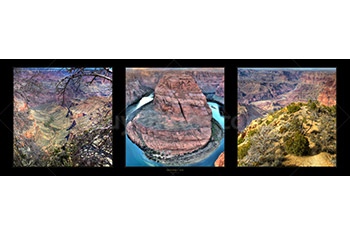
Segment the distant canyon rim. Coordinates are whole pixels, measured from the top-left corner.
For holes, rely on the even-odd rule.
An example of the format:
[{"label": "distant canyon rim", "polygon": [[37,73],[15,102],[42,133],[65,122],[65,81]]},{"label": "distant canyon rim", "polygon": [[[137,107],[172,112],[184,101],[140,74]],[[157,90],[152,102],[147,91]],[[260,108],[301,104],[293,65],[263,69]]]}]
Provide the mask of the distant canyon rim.
[{"label": "distant canyon rim", "polygon": [[332,106],[336,104],[336,73],[335,69],[323,70],[298,69],[292,70],[284,69],[258,69],[240,68],[238,72],[238,130],[242,132],[247,125],[253,120],[261,117],[270,112],[278,110],[288,105],[293,102],[308,102],[309,100],[318,101],[322,104],[328,106]]}]

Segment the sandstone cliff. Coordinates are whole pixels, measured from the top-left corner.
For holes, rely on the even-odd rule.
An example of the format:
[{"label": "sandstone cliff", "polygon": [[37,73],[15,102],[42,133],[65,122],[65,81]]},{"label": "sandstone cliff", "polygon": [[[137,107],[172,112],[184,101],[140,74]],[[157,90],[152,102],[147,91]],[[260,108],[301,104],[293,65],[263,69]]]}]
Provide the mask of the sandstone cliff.
[{"label": "sandstone cliff", "polygon": [[126,70],[126,105],[128,106],[134,103],[140,99],[148,93],[154,92],[155,87],[163,76],[180,76],[183,74],[190,76],[194,79],[198,86],[205,95],[216,95],[223,98],[224,96],[224,68],[197,68],[179,69],[163,68],[133,69],[131,68]]},{"label": "sandstone cliff", "polygon": [[237,127],[238,131],[243,131],[245,127],[249,125],[251,122],[251,121],[261,117],[263,117],[263,115],[267,113],[267,112],[253,105],[247,104],[238,104],[238,112]]},{"label": "sandstone cliff", "polygon": [[211,137],[211,123],[212,115],[211,110],[203,94],[197,84],[191,76],[182,74],[181,76],[177,76],[169,75],[162,78],[155,89],[155,95],[153,103],[146,106],[138,113],[134,119],[127,124],[127,132],[130,139],[138,145],[158,152],[167,157],[174,155],[179,155],[192,152],[206,145]]},{"label": "sandstone cliff", "polygon": [[[278,110],[288,105],[293,102],[301,102],[305,103],[311,100],[317,100],[322,104],[329,106],[336,105],[336,75],[335,71],[327,70],[323,71],[295,70],[273,70],[239,69],[238,76],[238,102],[240,105],[247,104],[252,105],[266,112],[270,112]],[[254,116],[256,113],[250,113],[250,109],[246,111],[240,109],[238,113],[239,126],[239,130],[242,130],[251,120],[246,116]],[[251,111],[256,112],[252,108]]]},{"label": "sandstone cliff", "polygon": [[217,167],[225,167],[225,153],[223,153],[225,152],[221,153],[217,160],[216,160],[214,164],[216,168]]}]

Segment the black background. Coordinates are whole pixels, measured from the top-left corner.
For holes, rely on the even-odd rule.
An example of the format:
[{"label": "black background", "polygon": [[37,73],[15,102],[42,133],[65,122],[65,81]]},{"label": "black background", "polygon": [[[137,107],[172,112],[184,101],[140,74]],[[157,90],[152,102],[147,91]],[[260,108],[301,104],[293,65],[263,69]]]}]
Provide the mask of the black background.
[{"label": "black background", "polygon": [[[153,60],[134,59],[128,60],[119,59],[97,60],[86,60],[78,59],[76,60],[1,60],[2,71],[1,80],[0,130],[2,137],[0,163],[0,175],[63,175],[86,176],[102,176],[113,175],[117,176],[130,175],[164,175],[173,176],[180,175],[203,176],[217,176],[221,175],[234,176],[245,175],[243,176],[304,175],[316,176],[323,175],[349,175],[348,165],[350,160],[346,152],[347,135],[350,126],[349,115],[349,103],[347,92],[347,81],[350,77],[349,60],[281,60],[220,59],[212,60],[208,59],[184,60],[180,59],[172,60],[167,59]],[[113,67],[113,106],[114,126],[120,126],[114,129],[113,140],[113,168],[12,168],[13,142],[12,128],[13,124],[13,67],[74,67],[76,66],[99,67]],[[331,168],[316,167],[300,168],[236,168],[237,150],[237,132],[231,123],[236,123],[237,103],[237,67],[337,67],[337,167]],[[225,112],[227,117],[225,121],[225,168],[203,167],[125,167],[125,137],[124,133],[125,99],[125,67],[225,67]]]}]

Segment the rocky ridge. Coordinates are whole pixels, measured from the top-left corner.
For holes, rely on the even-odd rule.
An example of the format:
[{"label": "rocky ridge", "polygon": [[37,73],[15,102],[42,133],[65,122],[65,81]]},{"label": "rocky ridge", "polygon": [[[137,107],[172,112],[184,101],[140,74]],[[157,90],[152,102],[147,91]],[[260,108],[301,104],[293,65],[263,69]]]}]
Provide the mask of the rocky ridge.
[{"label": "rocky ridge", "polygon": [[[308,103],[301,103],[291,104],[277,111],[267,114],[263,117],[254,120],[238,135],[238,166],[244,166],[292,167],[309,166],[336,166],[336,111],[335,107],[329,107],[316,102],[310,102]],[[290,142],[299,142],[295,139],[303,139],[301,145],[290,147]],[[290,152],[298,152],[303,149],[302,156]]]}]

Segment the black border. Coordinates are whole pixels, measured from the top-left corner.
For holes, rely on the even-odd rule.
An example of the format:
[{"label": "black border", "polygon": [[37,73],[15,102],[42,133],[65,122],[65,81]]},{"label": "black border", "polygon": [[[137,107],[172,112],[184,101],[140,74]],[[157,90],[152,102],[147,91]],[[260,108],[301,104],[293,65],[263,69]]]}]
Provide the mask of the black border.
[{"label": "black border", "polygon": [[[348,168],[350,160],[346,153],[347,134],[350,127],[349,104],[347,100],[346,81],[350,76],[348,66],[350,64],[349,60],[309,59],[311,60],[273,59],[266,60],[258,59],[214,59],[154,59],[150,60],[140,59],[91,59],[87,60],[83,59],[69,60],[62,59],[56,60],[46,59],[48,60],[1,60],[3,79],[4,84],[1,86],[0,129],[3,136],[2,145],[2,153],[0,159],[0,175],[20,175],[42,176],[46,175],[75,176],[121,176],[125,175],[132,176],[136,175],[153,176],[162,175],[171,176],[175,175],[198,176],[274,176],[304,175],[315,176],[331,176],[350,175]],[[123,126],[113,132],[114,151],[113,160],[115,165],[111,168],[12,168],[12,152],[13,138],[11,130],[13,125],[13,67],[69,67],[72,66],[84,66],[95,67],[104,66],[113,67],[113,113],[115,122],[123,119],[125,115],[125,67],[225,67],[225,112],[230,118],[225,119],[225,168],[205,167],[186,168],[148,167],[125,167],[125,138]],[[231,127],[231,121],[236,121],[237,105],[237,71],[238,67],[337,67],[337,167],[333,168],[312,167],[306,168],[236,168],[237,148],[236,141],[237,131]]]}]

